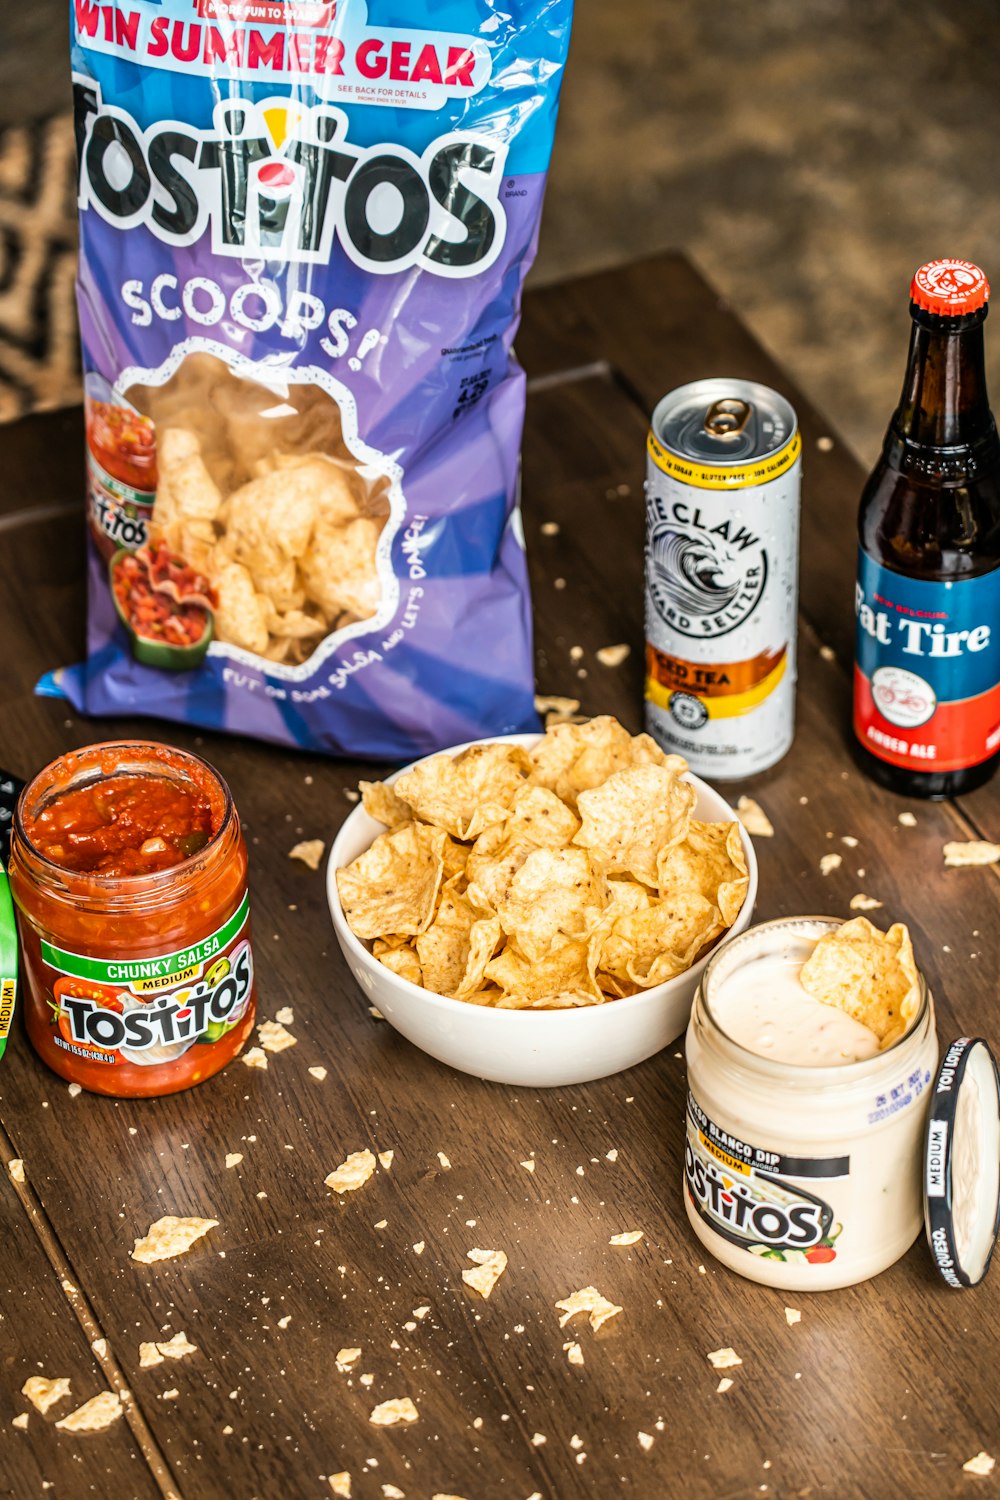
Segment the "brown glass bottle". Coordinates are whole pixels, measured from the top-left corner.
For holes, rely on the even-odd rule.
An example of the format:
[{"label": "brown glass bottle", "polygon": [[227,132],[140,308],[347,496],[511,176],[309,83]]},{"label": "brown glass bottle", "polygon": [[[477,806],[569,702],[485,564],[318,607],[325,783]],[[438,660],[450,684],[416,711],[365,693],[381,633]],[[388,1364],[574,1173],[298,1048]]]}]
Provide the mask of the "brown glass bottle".
[{"label": "brown glass bottle", "polygon": [[940,261],[921,268],[911,285],[911,340],[901,399],[889,426],[881,455],[860,500],[854,731],[864,770],[880,784],[907,795],[936,799],[972,790],[993,775],[1000,757],[1000,445],[986,390],[983,333],[990,292],[982,271],[966,262]]}]

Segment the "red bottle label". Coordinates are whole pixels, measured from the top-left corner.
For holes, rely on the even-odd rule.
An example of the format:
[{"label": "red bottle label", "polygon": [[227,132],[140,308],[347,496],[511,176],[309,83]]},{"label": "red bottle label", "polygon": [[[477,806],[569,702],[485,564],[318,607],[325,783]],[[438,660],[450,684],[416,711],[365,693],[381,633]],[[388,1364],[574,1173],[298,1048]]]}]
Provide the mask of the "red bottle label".
[{"label": "red bottle label", "polygon": [[908,770],[945,772],[975,766],[1000,749],[1000,569],[974,578],[942,583],[915,579],[885,568],[860,549],[856,593],[856,657],[854,695],[854,730],[860,742],[879,759]]}]

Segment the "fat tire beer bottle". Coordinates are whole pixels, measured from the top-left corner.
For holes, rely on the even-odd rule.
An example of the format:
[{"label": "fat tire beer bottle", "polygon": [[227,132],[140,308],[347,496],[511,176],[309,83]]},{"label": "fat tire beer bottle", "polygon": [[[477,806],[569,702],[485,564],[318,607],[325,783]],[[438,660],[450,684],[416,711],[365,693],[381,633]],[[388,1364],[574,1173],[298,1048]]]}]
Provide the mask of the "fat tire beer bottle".
[{"label": "fat tire beer bottle", "polygon": [[910,308],[913,325],[901,399],[889,425],[882,454],[861,496],[859,519],[854,727],[863,768],[881,785],[907,795],[936,798],[967,792],[991,777],[1000,757],[1000,442],[989,405],[985,378],[983,331],[990,291],[983,271],[965,260],[938,260],[921,267],[912,280]]}]

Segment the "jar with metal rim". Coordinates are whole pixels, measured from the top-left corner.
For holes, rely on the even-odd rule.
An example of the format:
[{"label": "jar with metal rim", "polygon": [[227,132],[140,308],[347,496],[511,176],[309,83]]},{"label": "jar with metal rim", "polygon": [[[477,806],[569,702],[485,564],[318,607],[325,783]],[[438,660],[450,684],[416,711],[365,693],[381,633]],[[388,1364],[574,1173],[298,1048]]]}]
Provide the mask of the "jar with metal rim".
[{"label": "jar with metal rim", "polygon": [[840,924],[835,918],[799,917],[760,924],[724,945],[709,963],[696,996],[686,1040],[689,1087],[683,1192],[688,1216],[698,1240],[723,1264],[752,1280],[793,1291],[830,1289],[860,1282],[886,1269],[909,1249],[923,1226],[922,1178],[924,1133],[938,1055],[933,999],[921,976],[918,1014],[909,1029],[893,1046],[860,1060],[816,1067],[760,1055],[734,1040],[720,1024],[718,998],[724,986],[740,984],[749,964],[770,955],[801,966],[821,936]]}]

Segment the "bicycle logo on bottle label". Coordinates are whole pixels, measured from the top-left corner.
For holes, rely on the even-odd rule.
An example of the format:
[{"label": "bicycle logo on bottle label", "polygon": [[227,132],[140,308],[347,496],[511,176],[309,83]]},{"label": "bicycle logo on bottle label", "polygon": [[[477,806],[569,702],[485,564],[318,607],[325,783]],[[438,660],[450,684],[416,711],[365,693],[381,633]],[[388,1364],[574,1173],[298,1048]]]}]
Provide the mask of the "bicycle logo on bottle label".
[{"label": "bicycle logo on bottle label", "polygon": [[872,676],[871,687],[873,700],[884,718],[898,727],[912,728],[922,725],[932,718],[937,708],[937,697],[931,685],[919,675],[897,666],[888,665],[878,668]]}]

